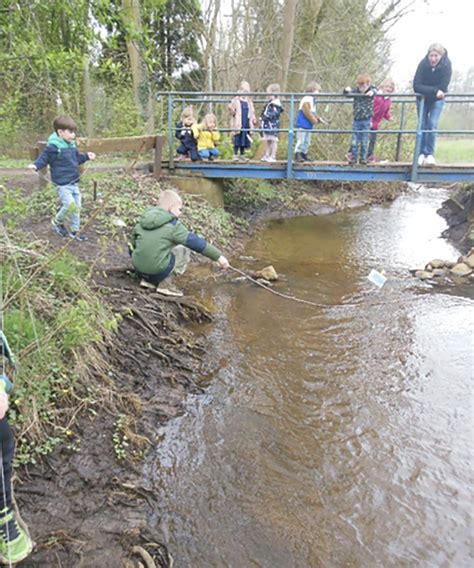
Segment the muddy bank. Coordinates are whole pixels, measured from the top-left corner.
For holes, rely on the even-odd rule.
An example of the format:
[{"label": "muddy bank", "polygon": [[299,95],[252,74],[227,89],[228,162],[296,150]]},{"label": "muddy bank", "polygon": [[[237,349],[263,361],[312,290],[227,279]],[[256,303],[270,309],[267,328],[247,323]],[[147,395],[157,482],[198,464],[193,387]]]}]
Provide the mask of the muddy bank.
[{"label": "muddy bank", "polygon": [[[205,388],[206,378],[217,364],[202,336],[196,337],[189,324],[209,324],[215,316],[191,299],[170,301],[140,289],[127,271],[130,265],[123,236],[117,232],[107,240],[99,217],[86,229],[90,239],[87,243],[71,243],[68,251],[95,267],[93,275],[96,291],[121,319],[118,329],[102,354],[108,371],[94,379],[110,387],[110,394],[91,408],[78,409],[77,417],[71,428],[74,449],[58,448],[39,464],[18,470],[16,495],[37,546],[24,566],[65,566],[138,567],[145,562],[140,552],[133,553],[134,547],[141,546],[151,554],[157,567],[170,565],[166,550],[157,540],[159,520],[156,496],[146,482],[141,459],[148,448],[160,442],[160,427],[183,410],[183,403],[188,393],[199,393]],[[326,214],[345,209],[393,199],[403,190],[402,186],[357,186],[353,188],[339,184],[307,184],[302,188],[285,188],[284,199],[270,199],[264,203],[240,202],[236,194],[229,205],[229,212],[247,223],[235,223],[233,240],[225,246],[236,254],[264,220],[279,217]],[[53,250],[59,249],[64,242],[51,232],[49,213],[31,219],[23,228],[35,239],[47,240]],[[152,205],[156,195],[156,181],[139,179],[133,186],[132,193],[141,191]],[[29,183],[10,180],[11,187],[20,187],[27,193],[33,190]],[[204,226],[206,236],[214,241],[212,231]]]},{"label": "muddy bank", "polygon": [[443,233],[442,236],[450,241],[463,253],[467,253],[474,245],[474,185],[463,185],[455,191],[452,197],[444,202],[437,213],[447,221],[448,227]]}]

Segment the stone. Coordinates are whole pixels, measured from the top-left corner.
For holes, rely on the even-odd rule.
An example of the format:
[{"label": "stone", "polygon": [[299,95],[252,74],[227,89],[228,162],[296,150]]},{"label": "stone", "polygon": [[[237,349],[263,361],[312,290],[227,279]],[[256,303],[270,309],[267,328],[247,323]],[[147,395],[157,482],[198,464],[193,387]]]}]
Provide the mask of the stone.
[{"label": "stone", "polygon": [[456,264],[456,262],[454,261],[446,261],[445,263],[445,267],[449,269],[453,268]]},{"label": "stone", "polygon": [[469,266],[472,269],[474,269],[474,254],[471,254],[465,258],[465,264]]},{"label": "stone", "polygon": [[447,269],[443,268],[435,268],[433,271],[433,276],[438,277],[444,276],[447,275]]},{"label": "stone", "polygon": [[466,276],[472,273],[472,268],[470,268],[467,264],[463,263],[457,263],[452,269],[451,267],[451,272],[453,275],[460,276]]},{"label": "stone", "polygon": [[422,280],[425,280],[433,278],[433,274],[430,272],[422,270],[416,270],[414,274],[415,277]]},{"label": "stone", "polygon": [[446,261],[439,259],[435,259],[430,262],[430,264],[433,269],[445,267]]},{"label": "stone", "polygon": [[256,279],[261,278],[268,281],[276,281],[280,278],[279,277],[273,266],[269,265],[271,266],[266,267],[263,269],[255,273],[255,277],[258,278]]}]

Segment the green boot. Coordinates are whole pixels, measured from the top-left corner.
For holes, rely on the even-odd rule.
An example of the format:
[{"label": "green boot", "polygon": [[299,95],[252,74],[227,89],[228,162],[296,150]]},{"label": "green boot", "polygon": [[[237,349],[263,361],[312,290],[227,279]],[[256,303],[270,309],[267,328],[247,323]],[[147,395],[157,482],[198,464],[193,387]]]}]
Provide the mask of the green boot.
[{"label": "green boot", "polygon": [[33,547],[33,543],[29,535],[27,526],[22,520],[17,510],[13,506],[9,506],[0,511],[0,562],[8,564],[14,564],[26,558],[31,552]]}]

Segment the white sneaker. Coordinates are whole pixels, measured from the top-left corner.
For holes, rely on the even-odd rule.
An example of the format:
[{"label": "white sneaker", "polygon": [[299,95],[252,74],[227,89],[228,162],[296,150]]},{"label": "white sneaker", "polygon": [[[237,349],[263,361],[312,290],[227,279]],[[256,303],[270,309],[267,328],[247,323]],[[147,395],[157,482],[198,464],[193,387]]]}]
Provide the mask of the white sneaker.
[{"label": "white sneaker", "polygon": [[425,163],[426,158],[424,154],[420,154],[418,158],[418,164],[419,166],[423,166]]},{"label": "white sneaker", "polygon": [[425,160],[425,164],[431,166],[436,165],[436,161],[433,155],[428,155]]},{"label": "white sneaker", "polygon": [[156,288],[156,292],[164,296],[173,297],[182,297],[184,293],[177,289],[173,286],[163,287],[159,286]]},{"label": "white sneaker", "polygon": [[269,162],[272,162],[270,163],[276,162],[276,159],[272,157],[270,157],[266,160]]},{"label": "white sneaker", "polygon": [[269,159],[265,156],[261,158],[261,161],[268,161]]}]

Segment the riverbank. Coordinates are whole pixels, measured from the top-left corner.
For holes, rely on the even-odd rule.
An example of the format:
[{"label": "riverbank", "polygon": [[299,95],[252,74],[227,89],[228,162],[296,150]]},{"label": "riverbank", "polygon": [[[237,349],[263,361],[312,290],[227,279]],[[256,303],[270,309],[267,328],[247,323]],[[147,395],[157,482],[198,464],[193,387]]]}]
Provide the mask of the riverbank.
[{"label": "riverbank", "polygon": [[[21,249],[27,244],[30,253],[43,254],[39,261],[45,274],[47,255],[57,255],[58,260],[68,253],[88,268],[84,274],[94,298],[101,302],[109,314],[107,321],[115,323],[105,333],[103,329],[92,344],[75,351],[74,367],[81,367],[81,380],[71,392],[55,393],[56,419],[45,426],[46,437],[59,439],[53,452],[43,445],[45,457],[33,454],[37,463],[29,462],[18,470],[21,483],[16,486],[17,499],[37,545],[31,557],[31,566],[90,565],[136,567],[143,550],[133,553],[133,546],[140,546],[153,556],[156,566],[170,566],[165,548],[156,542],[159,507],[141,460],[148,448],[160,443],[163,423],[182,412],[187,393],[201,393],[217,362],[209,353],[205,339],[192,333],[192,324],[207,325],[220,314],[215,307],[203,306],[191,298],[171,301],[142,290],[128,272],[130,265],[125,244],[127,235],[140,211],[147,205],[156,204],[158,190],[167,186],[145,177],[107,175],[84,180],[86,231],[91,239],[86,243],[69,242],[67,251],[59,252],[65,241],[51,232],[49,211],[56,203],[52,189],[38,193],[23,180],[4,182],[4,215],[16,215],[26,201],[23,218],[9,234],[17,245],[16,256],[26,277],[37,268],[37,263],[29,266]],[[227,211],[214,210],[198,198],[186,198],[187,212],[183,222],[222,248],[234,261],[248,239],[265,219],[322,214],[394,199],[404,188],[325,186],[311,184],[296,186],[240,183],[226,189]],[[211,269],[208,263],[198,261],[180,282],[185,292],[188,279],[231,278]],[[24,376],[25,388],[30,387],[18,412],[28,415],[28,401],[35,401],[34,389]],[[75,304],[79,292],[68,289],[54,301]],[[55,264],[53,283],[59,284],[60,269]],[[44,310],[31,297],[33,309]],[[59,332],[55,339],[60,345],[64,338]],[[100,194],[96,202],[92,201],[93,191]],[[21,367],[33,363],[20,359]],[[12,249],[4,249],[2,254],[11,255]],[[71,257],[65,257],[67,266],[71,266]],[[68,274],[63,266],[63,278]]]}]

